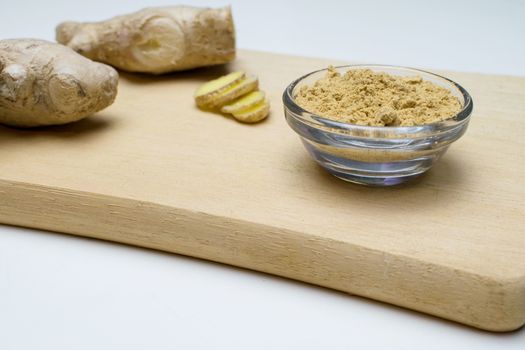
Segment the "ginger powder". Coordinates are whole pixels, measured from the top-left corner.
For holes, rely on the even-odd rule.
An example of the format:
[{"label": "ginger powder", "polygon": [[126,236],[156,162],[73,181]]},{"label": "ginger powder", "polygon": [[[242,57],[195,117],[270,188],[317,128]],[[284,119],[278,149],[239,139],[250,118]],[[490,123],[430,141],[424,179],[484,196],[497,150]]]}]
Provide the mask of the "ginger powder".
[{"label": "ginger powder", "polygon": [[343,74],[339,73],[332,65],[327,71],[326,75],[310,86],[302,86],[294,97],[297,104],[306,110],[332,120],[359,125],[376,126],[410,126],[434,123],[448,119],[456,115],[462,108],[460,101],[448,90],[433,83],[416,76],[408,77],[395,76],[382,72],[375,72],[369,69],[352,69]]}]

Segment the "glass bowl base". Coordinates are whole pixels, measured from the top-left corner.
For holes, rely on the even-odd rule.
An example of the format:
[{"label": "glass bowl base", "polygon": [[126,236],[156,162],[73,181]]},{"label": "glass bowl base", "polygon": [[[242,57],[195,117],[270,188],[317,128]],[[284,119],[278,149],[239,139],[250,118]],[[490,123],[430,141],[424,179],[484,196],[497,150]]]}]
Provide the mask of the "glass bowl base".
[{"label": "glass bowl base", "polygon": [[419,173],[410,175],[399,176],[377,177],[371,177],[356,175],[349,173],[336,172],[330,169],[326,169],[329,173],[341,180],[352,183],[362,185],[375,187],[379,187],[400,185],[409,182],[423,174],[424,172]]},{"label": "glass bowl base", "polygon": [[374,186],[392,186],[402,184],[410,181],[419,176],[431,168],[447,150],[447,146],[436,150],[432,153],[410,159],[386,161],[366,162],[339,156],[321,149],[309,142],[303,140],[303,144],[315,161],[328,172],[336,177],[345,181],[363,185]]}]

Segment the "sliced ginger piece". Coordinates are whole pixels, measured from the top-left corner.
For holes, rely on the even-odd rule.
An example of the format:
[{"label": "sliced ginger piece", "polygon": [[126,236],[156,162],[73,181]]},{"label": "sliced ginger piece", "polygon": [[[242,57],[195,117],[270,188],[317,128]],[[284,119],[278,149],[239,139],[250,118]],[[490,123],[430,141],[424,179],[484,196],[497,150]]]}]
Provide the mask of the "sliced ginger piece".
[{"label": "sliced ginger piece", "polygon": [[206,104],[206,107],[216,109],[234,101],[236,99],[246,94],[258,89],[258,78],[254,76],[248,76],[236,84],[231,86],[219,94],[213,96],[209,103]]},{"label": "sliced ginger piece", "polygon": [[265,100],[265,96],[264,92],[260,91],[253,91],[222,107],[220,112],[227,113],[231,113],[229,114],[237,113],[255,106],[259,104]]},{"label": "sliced ginger piece", "polygon": [[212,101],[219,95],[234,86],[237,85],[245,79],[245,72],[241,71],[236,71],[205,83],[199,87],[196,91],[194,95],[195,100],[198,106],[205,107],[209,105],[213,105]]},{"label": "sliced ginger piece", "polygon": [[244,72],[235,72],[209,82],[199,87],[195,93],[195,99],[198,106],[203,109],[217,111],[232,114],[234,118],[242,122],[249,123],[254,123],[264,119],[268,116],[270,107],[269,103],[265,98],[264,92],[258,90],[258,78],[255,76],[246,76]]},{"label": "sliced ginger piece", "polygon": [[269,104],[268,100],[264,99],[263,101],[257,104],[251,106],[245,109],[232,113],[235,119],[242,122],[247,123],[255,123],[260,121],[264,119],[268,116],[270,108],[270,104]]}]

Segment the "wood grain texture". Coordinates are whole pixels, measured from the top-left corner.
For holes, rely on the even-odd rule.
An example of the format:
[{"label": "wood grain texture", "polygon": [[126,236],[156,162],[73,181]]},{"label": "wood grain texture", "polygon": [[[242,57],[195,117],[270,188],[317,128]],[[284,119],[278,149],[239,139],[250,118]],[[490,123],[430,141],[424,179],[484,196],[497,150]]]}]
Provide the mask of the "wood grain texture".
[{"label": "wood grain texture", "polygon": [[[238,61],[228,67],[200,70],[160,77],[123,74],[116,103],[107,110],[76,124],[37,130],[19,130],[0,127],[0,222],[109,240],[202,258],[283,276],[391,303],[491,331],[510,331],[525,324],[525,185],[522,179],[525,174],[525,116],[525,78],[439,72],[463,84],[474,95],[475,111],[468,131],[430,172],[408,186],[389,188],[368,188],[346,183],[325,173],[309,158],[296,135],[287,126],[282,113],[281,94],[288,83],[306,72],[340,62],[245,51],[241,51]],[[257,75],[272,104],[271,118],[258,125],[243,125],[225,117],[197,110],[193,103],[193,91],[201,82],[233,69],[244,69]]]}]

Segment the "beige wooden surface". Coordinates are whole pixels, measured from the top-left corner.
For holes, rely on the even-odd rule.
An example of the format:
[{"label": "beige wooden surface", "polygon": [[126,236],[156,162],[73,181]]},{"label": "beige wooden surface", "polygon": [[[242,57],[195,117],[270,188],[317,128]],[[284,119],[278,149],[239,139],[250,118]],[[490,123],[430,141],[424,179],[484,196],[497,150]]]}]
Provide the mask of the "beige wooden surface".
[{"label": "beige wooden surface", "polygon": [[[468,131],[430,172],[411,185],[391,188],[367,188],[343,182],[325,173],[310,158],[283,118],[281,94],[288,83],[306,72],[340,62],[243,51],[233,66],[155,77],[123,74],[116,104],[97,115],[72,125],[28,131],[0,127],[0,222],[104,239],[173,252],[231,264],[300,280],[414,309],[487,330],[504,331],[515,329],[525,324],[525,170],[525,78],[440,72],[464,85],[474,97],[475,112]],[[260,76],[261,85],[272,102],[272,113],[268,121],[258,125],[243,125],[219,115],[198,111],[193,105],[192,93],[201,82],[233,69],[245,69]]]}]

